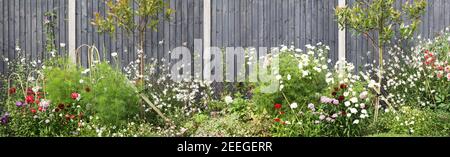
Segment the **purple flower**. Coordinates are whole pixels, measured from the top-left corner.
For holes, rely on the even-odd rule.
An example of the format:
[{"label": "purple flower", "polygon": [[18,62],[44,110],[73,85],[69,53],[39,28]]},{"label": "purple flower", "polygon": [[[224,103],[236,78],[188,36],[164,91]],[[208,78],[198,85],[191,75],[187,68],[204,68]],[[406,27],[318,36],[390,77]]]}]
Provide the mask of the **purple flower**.
[{"label": "purple flower", "polygon": [[315,105],[311,103],[309,105],[308,103],[308,108],[314,112],[315,110]]},{"label": "purple flower", "polygon": [[16,103],[17,108],[18,107],[21,107],[25,104],[23,102],[19,101],[17,102]]},{"label": "purple flower", "polygon": [[9,113],[5,113],[0,119],[0,123],[3,125],[6,125],[8,122],[9,117]]},{"label": "purple flower", "polygon": [[326,118],[325,115],[320,115],[319,118],[320,120],[324,120]]},{"label": "purple flower", "polygon": [[334,99],[332,103],[335,105],[339,105],[339,101],[335,99]]},{"label": "purple flower", "polygon": [[335,99],[330,98],[323,96],[320,98],[320,101],[321,103],[330,104],[338,105],[339,103],[339,101]]}]

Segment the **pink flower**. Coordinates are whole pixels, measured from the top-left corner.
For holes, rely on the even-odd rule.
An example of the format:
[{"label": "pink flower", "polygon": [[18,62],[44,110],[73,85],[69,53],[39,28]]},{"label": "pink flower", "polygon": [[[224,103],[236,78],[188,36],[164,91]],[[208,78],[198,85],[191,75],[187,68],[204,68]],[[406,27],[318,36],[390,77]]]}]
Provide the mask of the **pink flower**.
[{"label": "pink flower", "polygon": [[444,75],[440,72],[438,72],[436,76],[437,76],[438,79],[441,79],[443,76]]},{"label": "pink flower", "polygon": [[361,93],[360,92],[359,98],[364,100],[365,99],[369,98],[368,97],[368,93],[369,92],[365,91]]},{"label": "pink flower", "polygon": [[72,93],[71,96],[72,99],[75,100],[79,100],[80,96],[80,94],[76,93]]},{"label": "pink flower", "polygon": [[450,81],[450,73],[448,73],[447,76],[448,81]]},{"label": "pink flower", "polygon": [[325,115],[320,115],[319,118],[320,120],[324,120],[326,118]]}]

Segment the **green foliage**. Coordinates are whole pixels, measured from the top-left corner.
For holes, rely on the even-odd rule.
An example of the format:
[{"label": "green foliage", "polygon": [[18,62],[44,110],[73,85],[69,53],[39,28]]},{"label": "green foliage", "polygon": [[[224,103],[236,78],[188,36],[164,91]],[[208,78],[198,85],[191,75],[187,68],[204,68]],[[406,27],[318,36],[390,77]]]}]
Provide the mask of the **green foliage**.
[{"label": "green foliage", "polygon": [[[394,37],[394,25],[401,25],[400,31],[402,36],[406,38],[412,37],[420,22],[421,15],[425,13],[427,2],[424,0],[416,0],[412,3],[408,2],[404,3],[402,11],[396,9],[395,6],[396,0],[374,0],[369,2],[360,0],[354,3],[352,7],[336,8],[336,14],[339,25],[343,28],[349,28],[361,34],[368,35],[370,31],[375,31],[379,32],[379,37],[378,44],[383,45]],[[411,24],[406,26],[406,22],[401,18],[406,16]]]},{"label": "green foliage", "polygon": [[125,76],[123,76],[121,72],[116,70],[106,63],[100,63],[91,69],[91,74],[84,77],[83,79],[84,83],[81,84],[79,92],[83,97],[82,102],[92,109],[96,116],[98,116],[104,123],[109,124],[118,125],[126,123],[131,118],[139,114],[140,109],[139,106],[139,98]]},{"label": "green foliage", "polygon": [[71,96],[72,93],[77,92],[81,90],[81,86],[80,81],[82,78],[80,69],[74,68],[70,68],[67,66],[61,66],[65,64],[70,64],[68,60],[62,59],[58,59],[60,60],[56,60],[56,66],[51,66],[44,70],[44,75],[46,79],[45,84],[45,89],[47,92],[47,98],[51,100],[56,103],[68,104],[72,103]]},{"label": "green foliage", "polygon": [[55,11],[50,11],[45,13],[44,27],[44,31],[46,36],[45,51],[48,53],[52,53],[53,56],[56,50],[56,43],[55,45],[56,40],[55,33],[57,16]]},{"label": "green foliage", "polygon": [[391,60],[386,61],[391,66],[387,67],[386,76],[387,83],[385,89],[390,93],[389,100],[394,106],[400,106],[405,104],[442,110],[450,111],[450,56],[449,52],[450,50],[450,32],[448,28],[444,33],[431,40],[417,40],[418,45],[410,50],[403,50],[395,48],[389,51]]},{"label": "green foliage", "polygon": [[[168,4],[163,1],[165,0],[138,0],[134,1],[130,0],[105,0],[107,5],[109,9],[107,10],[106,17],[101,17],[100,13],[95,13],[95,18],[92,22],[93,25],[98,26],[100,32],[106,32],[113,33],[116,29],[115,24],[118,24],[118,26],[123,28],[129,32],[129,33],[133,33],[136,29],[140,32],[143,31],[148,27],[156,31],[158,22],[161,17],[168,19],[171,14],[174,13],[172,9],[168,8]],[[139,21],[136,23],[134,17],[135,15],[139,17]],[[133,8],[135,2],[138,6],[135,11]],[[161,14],[162,12],[165,12],[162,17]]]},{"label": "green foliage", "polygon": [[409,107],[403,107],[396,111],[390,111],[381,115],[378,123],[376,123],[377,132],[387,133],[392,134],[399,134],[413,136],[450,136],[450,114],[443,112],[438,112],[428,109]]},{"label": "green foliage", "polygon": [[[310,100],[318,98],[320,94],[326,89],[327,85],[325,80],[325,76],[327,73],[327,68],[325,56],[327,56],[325,46],[320,46],[316,49],[309,49],[309,54],[295,54],[292,50],[282,51],[279,55],[279,72],[278,76],[280,83],[280,90],[274,93],[263,93],[261,89],[265,87],[263,83],[258,84],[255,90],[254,96],[253,98],[256,104],[272,113],[276,113],[273,109],[273,105],[277,103],[280,104],[290,104],[294,102],[301,104],[307,104]],[[319,56],[315,57],[314,53],[315,53]]]}]

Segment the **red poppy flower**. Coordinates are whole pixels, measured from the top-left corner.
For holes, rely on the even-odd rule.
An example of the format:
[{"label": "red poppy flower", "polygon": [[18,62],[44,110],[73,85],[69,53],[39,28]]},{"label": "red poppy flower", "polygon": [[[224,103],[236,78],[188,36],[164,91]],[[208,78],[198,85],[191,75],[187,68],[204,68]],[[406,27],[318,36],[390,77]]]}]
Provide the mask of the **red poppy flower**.
[{"label": "red poppy flower", "polygon": [[283,106],[280,104],[275,104],[274,107],[275,109],[279,109]]},{"label": "red poppy flower", "polygon": [[347,85],[345,84],[341,84],[340,87],[342,89],[346,89],[347,87]]},{"label": "red poppy flower", "polygon": [[11,95],[16,93],[16,89],[17,88],[13,87],[9,89],[9,94]]},{"label": "red poppy flower", "polygon": [[31,113],[35,114],[37,112],[36,109],[32,108],[30,109]]},{"label": "red poppy flower", "polygon": [[281,122],[281,119],[279,118],[275,118],[274,121],[277,122]]},{"label": "red poppy flower", "polygon": [[338,92],[336,91],[339,91],[339,89],[340,88],[336,87],[335,86],[334,91]]},{"label": "red poppy flower", "polygon": [[40,100],[35,100],[36,105],[37,104],[40,104]]},{"label": "red poppy flower", "polygon": [[339,102],[343,102],[345,100],[345,96],[339,96],[338,98]]},{"label": "red poppy flower", "polygon": [[337,95],[337,92],[332,92],[332,95],[335,96]]},{"label": "red poppy flower", "polygon": [[58,109],[63,110],[65,106],[64,104],[59,104],[58,107]]},{"label": "red poppy flower", "polygon": [[33,88],[28,88],[26,92],[27,92],[27,95],[35,95],[35,94],[32,89]]},{"label": "red poppy flower", "polygon": [[42,112],[43,110],[43,108],[42,107],[38,107],[38,111]]},{"label": "red poppy flower", "polygon": [[27,96],[25,102],[26,100],[27,104],[32,104],[34,101],[34,97],[32,96]]},{"label": "red poppy flower", "polygon": [[71,96],[72,99],[75,100],[79,97],[79,94],[77,93],[72,93]]},{"label": "red poppy flower", "polygon": [[66,120],[70,120],[70,115],[66,114],[65,116]]}]

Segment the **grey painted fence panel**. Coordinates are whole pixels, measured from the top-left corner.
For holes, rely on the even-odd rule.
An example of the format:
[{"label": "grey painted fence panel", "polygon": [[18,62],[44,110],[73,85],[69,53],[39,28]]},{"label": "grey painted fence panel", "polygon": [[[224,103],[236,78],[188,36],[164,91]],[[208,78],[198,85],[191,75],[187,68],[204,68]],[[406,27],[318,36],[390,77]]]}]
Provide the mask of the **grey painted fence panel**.
[{"label": "grey painted fence panel", "polygon": [[[337,4],[337,0],[212,0],[211,42],[212,46],[224,47],[231,46],[255,47],[264,46],[268,47],[292,44],[304,50],[304,45],[320,42],[330,46],[331,50],[329,57],[334,63],[338,58],[337,50],[338,39],[337,34],[338,30],[334,15],[334,9]],[[67,0],[0,0],[0,56],[7,58],[12,58],[16,55],[14,51],[16,40],[29,59],[43,59],[46,39],[43,22],[46,12],[53,10],[57,13],[56,37],[59,54],[66,54],[58,45],[67,41]],[[171,21],[160,22],[157,33],[151,30],[146,31],[145,51],[148,59],[153,57],[159,59],[163,58],[170,60],[169,51],[178,46],[185,46],[193,50],[194,39],[203,37],[203,0],[167,0],[171,8],[177,10]],[[135,34],[127,35],[124,30],[119,29],[113,36],[97,33],[97,29],[89,23],[97,11],[104,16],[106,6],[103,0],[79,0],[76,4],[76,45],[95,44],[100,51],[101,57],[111,61],[111,52],[118,52],[121,64],[127,64],[137,57],[135,51],[136,39]],[[418,33],[425,38],[430,38],[434,36],[441,30],[450,25],[450,0],[428,0],[429,5]],[[347,60],[360,66],[378,59],[378,56],[374,48],[363,36],[353,36],[349,30],[347,34]],[[83,48],[82,61],[83,65],[87,64],[86,48]],[[4,72],[7,68],[2,57],[0,64],[0,71]],[[347,0],[349,4],[355,0]],[[395,5],[400,6],[400,1]],[[408,0],[400,0],[404,2]]]}]

